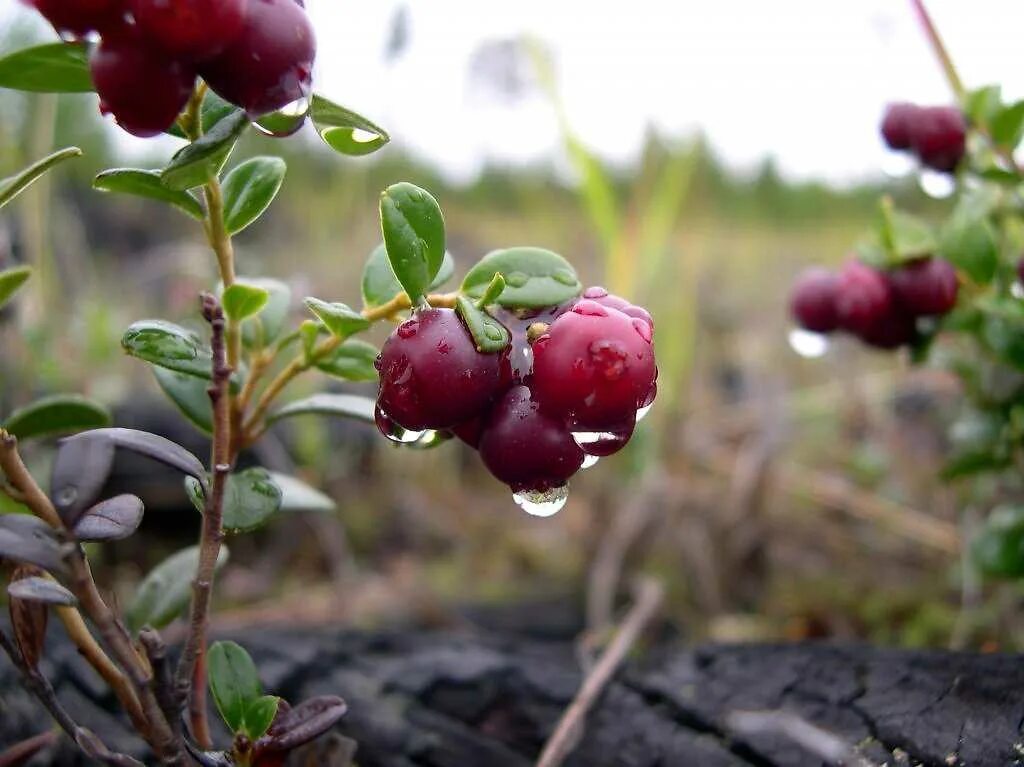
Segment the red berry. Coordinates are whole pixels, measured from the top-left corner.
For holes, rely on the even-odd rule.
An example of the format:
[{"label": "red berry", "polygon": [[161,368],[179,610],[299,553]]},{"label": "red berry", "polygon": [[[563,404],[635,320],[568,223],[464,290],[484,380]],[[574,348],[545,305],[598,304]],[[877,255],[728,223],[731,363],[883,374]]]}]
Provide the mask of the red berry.
[{"label": "red berry", "polygon": [[480,455],[486,466],[495,477],[510,486],[515,492],[546,491],[562,485],[581,468],[584,456],[564,421],[543,411],[527,386],[519,385],[511,388],[494,406],[486,423],[479,444]]},{"label": "red berry", "polygon": [[654,325],[653,318],[646,309],[639,307],[620,297],[609,293],[605,288],[596,286],[585,289],[582,298],[593,300],[604,306],[617,309],[629,316],[642,319],[648,323],[653,331]]},{"label": "red berry", "polygon": [[447,429],[479,416],[509,380],[507,353],[485,354],[478,351],[470,334],[452,309],[428,309],[420,311],[397,328],[386,341],[376,363],[380,378],[378,406],[396,423],[408,430]]},{"label": "red berry", "polygon": [[105,38],[92,54],[90,65],[93,82],[100,98],[100,111],[113,114],[119,125],[128,132],[141,137],[153,136],[163,132],[172,125],[191,95],[195,79],[194,72],[185,64],[167,59],[142,43],[137,37],[120,35]]},{"label": "red berry", "polygon": [[130,0],[132,13],[142,34],[170,56],[195,61],[206,59],[224,50],[241,31],[246,12],[247,0]]},{"label": "red berry", "polygon": [[857,333],[858,337],[867,344],[882,349],[891,350],[910,343],[916,338],[916,324],[913,316],[895,305],[890,305],[889,310],[875,318],[870,326]]},{"label": "red berry", "polygon": [[839,274],[835,300],[835,308],[840,327],[859,335],[870,330],[876,323],[889,314],[893,302],[891,288],[885,274],[855,259],[846,263]]},{"label": "red berry", "polygon": [[571,419],[574,429],[592,431],[623,428],[633,421],[637,410],[648,396],[656,375],[651,326],[642,319],[631,317],[588,299],[583,299],[552,323],[547,333],[533,344],[534,362],[533,387],[538,399],[549,412]]},{"label": "red berry", "polygon": [[948,313],[956,304],[958,289],[958,282],[955,268],[946,260],[939,258],[922,258],[902,265],[890,271],[889,278],[893,293],[902,309],[916,316],[942,315]]},{"label": "red berry", "polygon": [[316,49],[314,31],[303,8],[292,0],[248,0],[248,12],[241,31],[227,48],[200,68],[200,74],[219,95],[255,116],[279,109],[308,95]]},{"label": "red berry", "polygon": [[463,442],[474,449],[478,448],[483,428],[483,418],[479,417],[455,426],[451,428],[451,432]]},{"label": "red berry", "polygon": [[906,150],[912,148],[911,135],[911,128],[920,108],[914,104],[902,102],[889,104],[886,109],[881,126],[881,133],[888,147],[894,150]]},{"label": "red berry", "polygon": [[793,287],[790,300],[790,308],[792,316],[801,327],[807,330],[820,333],[829,333],[840,327],[836,307],[836,299],[839,282],[838,276],[823,268],[810,268],[801,273]]},{"label": "red berry", "polygon": [[81,36],[93,31],[101,31],[122,19],[124,12],[124,0],[22,0],[26,4],[32,6],[52,24],[58,31],[70,33]]},{"label": "red berry", "polygon": [[1018,260],[1016,270],[1017,270],[1018,280],[1024,285],[1024,257],[1023,259]]},{"label": "red berry", "polygon": [[923,165],[938,171],[945,172],[953,172],[965,153],[966,125],[963,116],[956,107],[920,107],[910,126],[910,138],[912,147]]}]

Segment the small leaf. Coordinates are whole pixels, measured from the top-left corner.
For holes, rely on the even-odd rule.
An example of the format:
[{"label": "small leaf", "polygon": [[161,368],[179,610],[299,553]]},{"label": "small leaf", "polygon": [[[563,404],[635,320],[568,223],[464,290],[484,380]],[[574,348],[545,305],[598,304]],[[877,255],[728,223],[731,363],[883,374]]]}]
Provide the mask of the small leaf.
[{"label": "small leaf", "polygon": [[88,509],[79,519],[74,528],[75,537],[80,541],[95,542],[122,540],[131,536],[137,529],[143,517],[144,507],[142,500],[132,494],[122,494],[101,502]]},{"label": "small leaf", "polygon": [[213,430],[212,404],[208,394],[209,382],[201,378],[155,366],[151,368],[157,382],[161,389],[186,417],[192,423],[203,432],[210,434]]},{"label": "small leaf", "polygon": [[278,157],[261,156],[252,158],[235,167],[226,177],[223,187],[225,210],[225,224],[229,233],[235,234],[245,229],[259,217],[274,200],[283,182],[286,172],[286,162]]},{"label": "small leaf", "polygon": [[507,285],[502,274],[495,274],[490,283],[476,303],[479,308],[484,308],[495,303],[501,295]]},{"label": "small leaf", "polygon": [[279,714],[265,736],[256,743],[257,752],[262,750],[288,752],[320,736],[336,724],[347,713],[347,704],[341,698],[334,696],[320,696],[305,701]]},{"label": "small leaf", "polygon": [[236,142],[250,124],[244,111],[236,110],[216,123],[210,131],[196,141],[187,145],[179,151],[161,173],[161,182],[170,189],[182,191],[204,185],[219,173]]},{"label": "small leaf", "polygon": [[208,380],[212,378],[212,351],[199,338],[196,334],[176,324],[160,320],[143,320],[132,324],[123,334],[121,345],[128,354],[154,365]]},{"label": "small leaf", "polygon": [[881,238],[894,262],[899,263],[931,255],[935,252],[937,245],[935,236],[930,226],[916,216],[894,209],[889,198],[884,198],[882,205],[882,227]]},{"label": "small leaf", "polygon": [[56,574],[63,574],[66,570],[61,546],[52,528],[45,522],[33,516],[18,514],[0,515],[0,557],[27,564],[34,565]]},{"label": "small leaf", "polygon": [[1024,576],[1024,507],[1016,506],[1004,506],[996,509],[990,514],[971,544],[971,551],[974,562],[985,575],[1006,578],[1019,578]]},{"label": "small leaf", "polygon": [[123,168],[105,170],[98,174],[92,183],[96,190],[127,194],[168,203],[176,207],[186,214],[198,220],[204,220],[204,212],[198,201],[189,192],[170,189],[162,183],[160,171]]},{"label": "small leaf", "polygon": [[[282,498],[282,491],[275,483],[269,472],[263,468],[255,467],[230,475],[227,479],[223,504],[223,525],[225,530],[234,533],[251,531],[265,524],[281,508]],[[186,479],[186,489],[193,503],[200,512],[204,511],[205,497],[204,491],[198,480],[190,477]]]},{"label": "small leaf", "polygon": [[942,228],[938,253],[964,272],[976,283],[987,284],[994,278],[998,267],[998,247],[996,231],[986,217],[973,216],[959,207]]},{"label": "small leaf", "polygon": [[224,311],[228,318],[239,322],[257,314],[265,307],[269,300],[269,292],[263,288],[244,282],[240,281],[234,283],[224,291],[222,300]]},{"label": "small leaf", "polygon": [[[165,560],[148,574],[138,588],[125,614],[128,627],[134,635],[147,624],[156,629],[162,629],[177,618],[189,603],[192,592],[192,583],[199,561],[199,551],[197,546],[192,546],[176,553]],[[218,556],[217,568],[223,567],[228,558],[227,547],[222,547]]]},{"label": "small leaf", "polygon": [[462,292],[477,300],[484,295],[496,274],[502,274],[507,285],[496,302],[500,305],[511,308],[543,308],[557,305],[578,296],[583,288],[571,264],[558,254],[548,250],[532,247],[517,247],[508,249],[492,251],[477,263],[466,275],[463,281]]},{"label": "small leaf", "polygon": [[382,231],[387,253],[393,272],[413,303],[418,302],[440,271],[445,253],[445,225],[438,202],[427,192],[405,181],[386,188],[380,199],[380,214]]},{"label": "small leaf", "polygon": [[298,331],[301,338],[304,358],[307,362],[311,361],[317,340],[321,332],[324,328],[322,324],[313,320],[304,320],[300,326]]},{"label": "small leaf", "polygon": [[1020,101],[1000,109],[991,120],[990,130],[992,139],[996,145],[1012,150],[1017,147],[1024,135],[1024,101]]},{"label": "small leaf", "polygon": [[344,304],[339,302],[329,303],[316,298],[308,297],[304,302],[308,309],[321,320],[324,325],[333,335],[345,338],[368,328],[371,323],[359,313]]},{"label": "small leaf", "polygon": [[58,42],[40,45],[17,51],[0,58],[0,87],[24,91],[46,93],[86,93],[94,90],[88,63],[90,46],[85,42],[73,43]]},{"label": "small leaf", "polygon": [[254,320],[243,324],[243,341],[247,347],[252,348],[272,343],[280,334],[287,318],[291,303],[291,290],[287,284],[275,279],[245,277],[238,280],[268,292],[268,302]]},{"label": "small leaf", "polygon": [[511,341],[511,334],[502,324],[492,317],[484,310],[477,307],[472,300],[461,294],[456,300],[456,311],[473,338],[478,351],[482,353],[498,353],[507,348]]},{"label": "small leaf", "polygon": [[[386,247],[381,243],[371,254],[365,265],[362,277],[362,295],[364,304],[371,308],[386,304],[404,292],[396,277],[389,261]],[[441,267],[428,290],[436,290],[454,275],[454,258],[446,251]]]},{"label": "small leaf", "polygon": [[271,471],[270,476],[281,491],[281,512],[332,512],[336,510],[336,503],[328,496],[295,477]]},{"label": "small leaf", "polygon": [[35,576],[20,579],[12,582],[8,587],[7,592],[13,598],[22,600],[62,606],[72,606],[77,604],[77,599],[69,590],[50,578]]},{"label": "small leaf", "polygon": [[0,308],[4,305],[24,283],[28,280],[32,273],[31,267],[26,266],[21,266],[1,271],[0,272]]},{"label": "small leaf", "polygon": [[[209,133],[214,126],[237,109],[234,105],[226,101],[211,90],[207,90],[200,111],[200,120],[203,134]],[[175,122],[167,131],[170,135],[183,139],[187,137]]]},{"label": "small leaf", "polygon": [[65,439],[62,443],[62,449],[78,440],[91,440],[100,439],[107,440],[118,447],[124,448],[153,459],[190,476],[203,480],[206,476],[203,464],[195,455],[174,442],[158,435],[143,431],[124,428],[107,428],[90,431]]},{"label": "small leaf", "polygon": [[51,469],[50,496],[56,510],[66,525],[73,528],[82,514],[97,502],[112,468],[115,454],[115,445],[111,440],[92,430],[61,441]]},{"label": "small leaf", "polygon": [[276,717],[279,706],[280,700],[277,696],[267,695],[258,698],[250,702],[244,714],[243,730],[251,740],[255,741],[265,734]]},{"label": "small leaf", "polygon": [[390,139],[386,131],[362,116],[330,101],[318,95],[313,95],[310,116],[321,138],[332,148],[339,153],[356,156],[372,153],[387,143]]},{"label": "small leaf", "polygon": [[82,151],[76,147],[69,147],[48,155],[22,171],[10,177],[0,180],[0,208],[2,208],[57,164],[82,155]]},{"label": "small leaf", "polygon": [[317,394],[310,397],[287,404],[268,417],[268,423],[276,422],[284,418],[300,415],[315,414],[350,418],[371,424],[375,424],[375,402],[371,399],[355,395],[339,394]]},{"label": "small leaf", "polygon": [[972,124],[984,127],[989,125],[991,121],[1002,108],[1001,86],[997,85],[989,85],[970,91],[964,100],[964,113]]},{"label": "small leaf", "polygon": [[75,432],[107,426],[111,423],[111,416],[108,408],[79,395],[56,395],[43,398],[13,412],[2,425],[7,431],[22,440],[32,438]]},{"label": "small leaf", "polygon": [[357,339],[350,339],[340,345],[330,353],[318,359],[316,363],[317,369],[329,375],[349,381],[376,381],[378,376],[375,364],[379,351],[373,344]]},{"label": "small leaf", "polygon": [[216,705],[224,721],[233,733],[244,731],[245,716],[250,706],[262,696],[262,689],[256,667],[248,653],[239,644],[229,641],[221,641],[213,644],[209,649],[207,656],[209,686]]}]

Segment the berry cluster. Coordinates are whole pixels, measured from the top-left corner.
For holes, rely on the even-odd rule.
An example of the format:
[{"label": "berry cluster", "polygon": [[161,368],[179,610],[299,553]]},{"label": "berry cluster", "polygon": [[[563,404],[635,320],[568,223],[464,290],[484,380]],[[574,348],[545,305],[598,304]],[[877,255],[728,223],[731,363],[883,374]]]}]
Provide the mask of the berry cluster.
[{"label": "berry cluster", "polygon": [[955,170],[965,153],[966,124],[963,115],[957,107],[941,106],[923,107],[908,103],[894,103],[887,107],[881,126],[881,133],[887,145],[893,150],[913,152],[923,165],[937,171],[950,173]]},{"label": "berry cluster", "polygon": [[798,278],[791,295],[791,313],[798,324],[804,329],[820,333],[844,330],[856,336],[869,345],[884,349],[894,349],[913,342],[917,335],[916,320],[920,317],[945,315],[955,306],[958,292],[958,281],[955,269],[948,261],[937,257],[926,257],[905,263],[888,270],[877,269],[858,260],[848,261],[837,274],[822,268],[810,268]]},{"label": "berry cluster", "polygon": [[512,342],[502,353],[482,353],[455,311],[443,308],[421,309],[396,329],[386,341],[376,363],[379,373],[378,426],[389,437],[395,424],[411,431],[433,430],[451,432],[478,450],[489,471],[516,493],[544,493],[560,488],[584,465],[586,456],[606,456],[622,448],[630,440],[639,412],[653,403],[657,371],[653,346],[653,321],[647,312],[600,288],[590,288],[575,302],[527,316],[497,313],[512,335]]},{"label": "berry cluster", "polygon": [[314,33],[300,0],[22,0],[36,8],[60,33],[80,36],[98,32],[101,39],[89,63],[103,113],[112,113],[123,129],[142,138],[167,131],[187,103],[198,75],[223,98],[256,116],[277,110],[308,95],[316,49]]}]

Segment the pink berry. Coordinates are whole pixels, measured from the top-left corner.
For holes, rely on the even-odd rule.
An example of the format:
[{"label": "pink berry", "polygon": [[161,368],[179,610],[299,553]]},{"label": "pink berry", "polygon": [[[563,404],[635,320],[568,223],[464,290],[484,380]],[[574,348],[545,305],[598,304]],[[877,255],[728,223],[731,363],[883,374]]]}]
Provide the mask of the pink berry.
[{"label": "pink berry", "polygon": [[951,311],[957,302],[958,284],[956,269],[947,261],[940,258],[922,258],[902,265],[890,271],[889,278],[893,293],[901,308],[915,316],[943,315]]},{"label": "pink berry", "polygon": [[887,105],[881,126],[881,133],[888,147],[894,150],[906,150],[912,148],[911,135],[911,128],[920,108],[912,103],[901,102]]},{"label": "pink berry", "polygon": [[966,124],[962,114],[956,107],[920,107],[910,125],[910,138],[912,147],[922,164],[937,171],[944,172],[953,172],[965,153]]},{"label": "pink berry", "polygon": [[841,327],[855,334],[859,334],[870,331],[876,322],[889,314],[893,301],[891,288],[885,274],[874,268],[856,260],[851,260],[845,264],[839,274],[835,300],[836,314]]},{"label": "pink berry", "polygon": [[823,268],[810,268],[801,273],[793,287],[790,299],[791,314],[800,327],[818,333],[830,333],[840,326],[836,307],[839,279],[837,275]]},{"label": "pink berry", "polygon": [[617,309],[630,317],[637,317],[647,322],[653,330],[654,322],[652,317],[646,309],[635,305],[620,297],[609,293],[605,288],[596,286],[585,289],[582,298],[593,300],[604,306]]},{"label": "pink berry", "polygon": [[249,0],[130,0],[132,13],[142,34],[170,56],[195,61],[207,59],[225,49],[241,32]]}]

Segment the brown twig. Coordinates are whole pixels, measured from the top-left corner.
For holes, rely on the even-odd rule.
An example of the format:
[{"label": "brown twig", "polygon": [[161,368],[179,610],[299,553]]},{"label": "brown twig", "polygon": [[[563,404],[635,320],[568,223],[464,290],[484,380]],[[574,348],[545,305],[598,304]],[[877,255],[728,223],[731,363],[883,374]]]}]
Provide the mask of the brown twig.
[{"label": "brown twig", "polygon": [[180,738],[181,732],[180,706],[175,692],[170,664],[167,658],[167,648],[159,634],[155,629],[147,627],[141,630],[138,638],[145,652],[153,673],[154,691],[157,701],[165,717],[175,736]]},{"label": "brown twig", "polygon": [[58,700],[51,684],[38,670],[28,665],[18,649],[2,630],[0,630],[0,647],[8,656],[21,675],[24,685],[40,702],[47,710],[60,727],[74,740],[78,728],[77,725]]},{"label": "brown twig", "polygon": [[663,587],[657,580],[645,579],[638,584],[634,604],[605,651],[585,679],[578,693],[561,718],[553,734],[546,744],[535,767],[559,767],[576,746],[583,731],[586,716],[625,658],[642,632],[657,612],[663,600]]},{"label": "brown twig", "polygon": [[18,767],[26,763],[36,754],[54,744],[59,736],[55,730],[49,730],[15,744],[0,753],[0,767]]},{"label": "brown twig", "polygon": [[33,513],[56,529],[63,529],[63,523],[50,500],[37,484],[23,462],[17,449],[17,438],[0,428],[0,468],[10,485],[20,496],[20,501],[30,509]]}]

